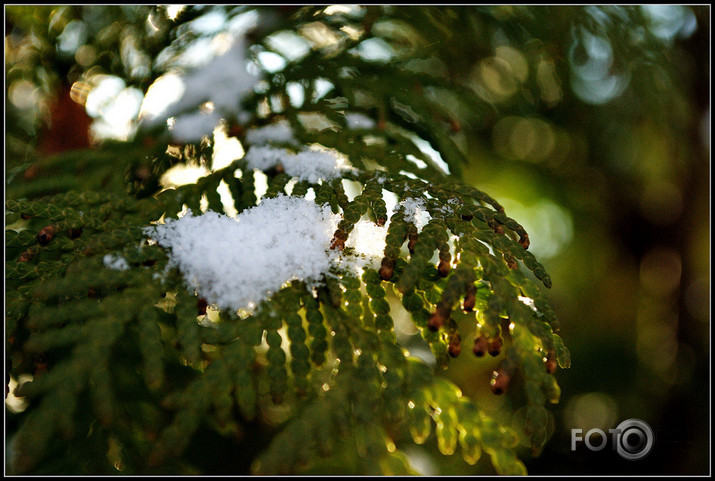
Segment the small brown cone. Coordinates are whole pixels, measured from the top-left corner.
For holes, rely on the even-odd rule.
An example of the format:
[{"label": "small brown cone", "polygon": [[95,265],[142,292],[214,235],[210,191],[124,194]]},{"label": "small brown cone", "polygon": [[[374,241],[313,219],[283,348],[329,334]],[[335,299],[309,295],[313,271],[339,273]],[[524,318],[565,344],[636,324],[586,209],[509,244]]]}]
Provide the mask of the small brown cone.
[{"label": "small brown cone", "polygon": [[488,349],[488,342],[486,338],[482,336],[478,336],[475,340],[473,348],[473,353],[478,357],[483,357],[486,353]]}]

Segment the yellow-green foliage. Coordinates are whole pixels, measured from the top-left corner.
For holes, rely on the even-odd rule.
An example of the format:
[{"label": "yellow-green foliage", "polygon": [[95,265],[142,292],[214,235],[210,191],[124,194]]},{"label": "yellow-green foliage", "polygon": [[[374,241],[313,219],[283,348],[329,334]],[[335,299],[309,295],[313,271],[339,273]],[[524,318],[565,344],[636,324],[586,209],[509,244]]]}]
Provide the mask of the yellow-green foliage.
[{"label": "yellow-green foliage", "polygon": [[[290,194],[303,197],[312,189],[317,204],[327,203],[342,219],[335,234],[336,248],[351,235],[354,225],[363,215],[382,226],[387,219],[384,191],[401,199],[423,199],[432,220],[419,232],[399,209],[390,216],[382,269],[367,268],[360,278],[334,267],[316,292],[295,280],[256,308],[254,313],[207,310],[174,268],[166,272],[167,252],[146,240],[143,228],[163,217],[175,217],[185,204],[196,213],[205,194],[210,211],[225,212],[216,190],[222,180],[228,184],[237,213],[257,204],[254,173],[241,158],[191,184],[161,191],[157,180],[174,163],[210,161],[213,147],[210,139],[184,149],[179,157],[167,154],[167,139],[159,136],[151,147],[142,142],[108,143],[96,149],[35,160],[36,179],[19,179],[8,186],[6,208],[6,340],[13,377],[33,376],[14,393],[29,402],[10,447],[13,473],[188,473],[194,468],[186,454],[196,433],[209,430],[228,440],[269,421],[268,438],[250,466],[253,473],[353,472],[399,474],[412,472],[401,448],[412,442],[422,444],[435,437],[439,452],[476,464],[485,453],[498,474],[526,473],[516,449],[524,435],[537,454],[549,436],[547,403],[559,402],[559,388],[552,374],[553,355],[562,368],[570,366],[569,353],[559,336],[556,318],[536,281],[550,288],[551,278],[528,250],[528,233],[490,196],[457,180],[464,157],[451,139],[448,125],[439,120],[440,106],[413,88],[446,87],[444,80],[406,70],[398,64],[374,64],[348,54],[350,39],[335,52],[314,51],[279,74],[266,76],[271,88],[247,102],[246,108],[259,113],[267,98],[286,96],[286,81],[302,81],[309,93],[317,77],[328,78],[339,88],[331,95],[298,107],[280,101],[242,127],[287,120],[302,143],[316,142],[344,153],[357,170],[343,174],[361,190],[350,202],[340,180],[294,184]],[[522,433],[509,420],[493,417],[439,373],[455,355],[478,339],[502,343],[506,354],[492,382],[506,388],[512,378],[524,404]],[[437,360],[436,371],[396,342],[394,309],[406,309]],[[360,99],[367,95],[378,109],[374,128],[345,129],[345,106],[361,109]],[[445,175],[414,143],[411,133],[421,136],[441,153],[454,175]],[[268,197],[284,192],[290,176],[275,169],[268,171]],[[336,128],[320,131],[309,129],[300,113],[315,112],[336,123]],[[127,270],[109,269],[102,260],[106,254],[119,254],[130,264]],[[453,93],[467,103],[473,100],[458,88]],[[409,154],[425,162],[422,169],[406,158]]]}]

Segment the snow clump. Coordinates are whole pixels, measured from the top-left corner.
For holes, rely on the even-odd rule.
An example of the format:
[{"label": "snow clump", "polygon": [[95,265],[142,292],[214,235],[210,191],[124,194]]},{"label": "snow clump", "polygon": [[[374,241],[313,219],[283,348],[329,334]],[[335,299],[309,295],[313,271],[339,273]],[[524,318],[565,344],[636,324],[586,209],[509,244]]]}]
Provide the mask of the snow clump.
[{"label": "snow clump", "polygon": [[184,75],[166,74],[173,84],[172,90],[181,94],[172,98],[168,104],[159,107],[161,98],[168,96],[167,88],[157,81],[156,88],[150,88],[145,98],[142,117],[145,125],[151,127],[170,120],[169,125],[172,137],[178,141],[190,142],[200,140],[205,134],[210,136],[220,119],[239,115],[238,107],[242,99],[253,91],[254,87],[260,79],[260,75],[248,66],[246,40],[240,36],[235,38],[230,49],[221,55],[214,57],[204,65],[198,66]]},{"label": "snow clump", "polygon": [[178,267],[188,284],[210,303],[221,309],[251,309],[277,291],[287,282],[296,279],[305,281],[309,286],[317,284],[340,252],[330,249],[330,243],[340,217],[331,213],[329,206],[320,206],[311,201],[299,197],[279,196],[265,199],[258,205],[243,212],[235,219],[210,211],[196,217],[190,212],[179,219],[170,219],[165,223],[146,228],[144,232],[162,246],[170,250],[170,267]]},{"label": "snow clump", "polygon": [[350,168],[343,156],[336,151],[328,149],[305,149],[297,153],[293,153],[288,150],[267,146],[251,146],[244,156],[248,168],[264,171],[280,164],[283,168],[286,174],[311,183],[316,183],[320,180],[332,179],[341,176],[344,171]]},{"label": "snow clump", "polygon": [[106,254],[103,258],[103,262],[105,267],[116,270],[125,270],[129,269],[129,265],[127,261],[123,258],[118,255],[112,254]]}]

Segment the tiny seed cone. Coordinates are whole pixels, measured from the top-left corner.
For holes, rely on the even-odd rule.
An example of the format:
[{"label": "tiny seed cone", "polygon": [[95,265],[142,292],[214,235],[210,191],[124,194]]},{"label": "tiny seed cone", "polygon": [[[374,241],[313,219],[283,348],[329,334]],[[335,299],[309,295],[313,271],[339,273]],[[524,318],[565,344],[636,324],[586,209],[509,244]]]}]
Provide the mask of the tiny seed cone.
[{"label": "tiny seed cone", "polygon": [[383,280],[388,281],[391,279],[394,273],[394,268],[395,262],[386,257],[383,258],[381,266],[378,273]]},{"label": "tiny seed cone", "polygon": [[504,369],[500,367],[493,374],[490,383],[493,394],[499,395],[503,394],[508,388],[511,378],[511,377]]},{"label": "tiny seed cone", "polygon": [[449,262],[444,261],[440,261],[438,267],[438,272],[439,276],[443,278],[447,277],[451,269]]},{"label": "tiny seed cone", "polygon": [[30,247],[24,251],[20,256],[18,259],[18,262],[27,262],[33,259],[37,252],[37,248]]},{"label": "tiny seed cone", "polygon": [[467,288],[463,304],[463,308],[465,312],[472,312],[475,306],[476,302],[476,289],[472,283]]},{"label": "tiny seed cone", "polygon": [[488,349],[489,354],[494,357],[499,355],[501,351],[503,344],[503,340],[500,335],[489,342]]},{"label": "tiny seed cone", "polygon": [[525,233],[520,236],[518,243],[527,251],[530,245],[530,240],[528,234]]},{"label": "tiny seed cone", "polygon": [[478,357],[483,357],[486,353],[488,349],[488,342],[486,338],[482,336],[480,336],[474,340],[473,353]]},{"label": "tiny seed cone", "polygon": [[428,327],[432,332],[438,331],[441,326],[443,325],[444,319],[437,309],[430,317],[428,321]]},{"label": "tiny seed cone", "polygon": [[347,235],[342,229],[338,229],[335,233],[331,245],[330,249],[336,249],[343,250],[345,246],[345,243],[347,239]]},{"label": "tiny seed cone", "polygon": [[461,352],[461,336],[455,332],[451,338],[448,348],[448,352],[451,357],[454,358],[458,357]]},{"label": "tiny seed cone", "polygon": [[411,231],[408,235],[408,245],[407,243],[408,250],[410,254],[414,254],[414,248],[416,243],[418,239],[418,236],[416,231]]},{"label": "tiny seed cone", "polygon": [[549,350],[551,351],[548,351],[545,360],[545,365],[546,371],[548,374],[552,374],[556,371],[557,367],[557,362],[555,357],[555,353],[553,350]]},{"label": "tiny seed cone", "polygon": [[48,225],[39,231],[37,238],[38,242],[44,245],[50,242],[53,237],[57,231],[57,227],[54,225]]}]

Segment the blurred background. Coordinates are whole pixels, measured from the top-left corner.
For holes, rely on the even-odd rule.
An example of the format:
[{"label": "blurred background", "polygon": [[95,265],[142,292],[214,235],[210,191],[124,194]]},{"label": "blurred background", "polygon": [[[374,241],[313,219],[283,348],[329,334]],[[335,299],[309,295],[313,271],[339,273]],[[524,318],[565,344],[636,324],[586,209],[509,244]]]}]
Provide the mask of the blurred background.
[{"label": "blurred background", "polygon": [[[562,389],[561,403],[552,407],[554,434],[540,455],[533,458],[525,447],[523,458],[531,474],[707,474],[710,463],[710,6],[656,5],[652,6],[494,7],[310,7],[324,16],[302,25],[295,37],[310,48],[330,41],[321,18],[372,21],[364,55],[401,63],[470,89],[484,102],[478,106],[443,103],[452,116],[455,143],[469,156],[462,179],[492,195],[529,231],[532,251],[550,273],[554,286],[548,293],[562,326],[561,334],[572,354],[572,368],[556,373]],[[6,131],[6,184],[32,177],[32,160],[38,155],[88,147],[108,139],[134,141],[147,90],[168,72],[198,64],[220,36],[243,29],[244,11],[227,7],[67,6],[5,6]],[[650,424],[656,437],[651,454],[638,461],[625,460],[610,448],[595,452],[582,445],[571,450],[571,429],[611,429],[633,417]],[[494,397],[481,379],[494,369],[492,361],[461,355],[445,374],[489,410],[509,412],[509,397]],[[455,456],[443,457],[426,445],[409,455],[416,469],[425,474],[469,474],[475,470]],[[300,9],[288,6],[258,9],[265,26],[288,22]],[[407,323],[400,334],[406,345],[418,343]],[[412,59],[415,51],[430,51],[430,57]]]}]

